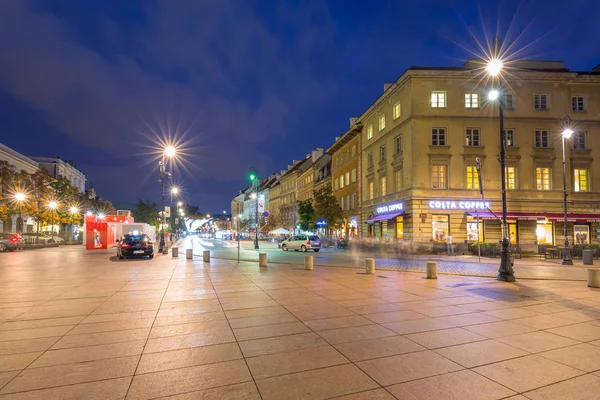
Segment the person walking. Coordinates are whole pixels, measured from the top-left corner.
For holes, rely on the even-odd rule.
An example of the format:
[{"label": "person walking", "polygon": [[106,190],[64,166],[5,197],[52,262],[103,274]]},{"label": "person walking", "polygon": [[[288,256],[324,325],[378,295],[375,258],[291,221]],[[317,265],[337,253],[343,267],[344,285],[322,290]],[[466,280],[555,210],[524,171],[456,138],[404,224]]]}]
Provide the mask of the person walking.
[{"label": "person walking", "polygon": [[453,237],[449,234],[447,237],[447,245],[448,255],[455,255],[453,248]]}]

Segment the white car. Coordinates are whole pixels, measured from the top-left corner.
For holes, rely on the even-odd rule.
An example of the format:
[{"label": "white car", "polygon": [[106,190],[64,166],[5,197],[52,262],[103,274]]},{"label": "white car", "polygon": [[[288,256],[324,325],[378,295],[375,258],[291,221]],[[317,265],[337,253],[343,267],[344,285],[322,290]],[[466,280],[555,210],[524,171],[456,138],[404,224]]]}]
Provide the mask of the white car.
[{"label": "white car", "polygon": [[305,252],[309,250],[313,250],[313,251],[318,253],[321,248],[321,239],[316,235],[312,235],[300,234],[298,235],[294,235],[281,243],[281,249],[284,251],[292,250],[297,251],[299,250]]}]

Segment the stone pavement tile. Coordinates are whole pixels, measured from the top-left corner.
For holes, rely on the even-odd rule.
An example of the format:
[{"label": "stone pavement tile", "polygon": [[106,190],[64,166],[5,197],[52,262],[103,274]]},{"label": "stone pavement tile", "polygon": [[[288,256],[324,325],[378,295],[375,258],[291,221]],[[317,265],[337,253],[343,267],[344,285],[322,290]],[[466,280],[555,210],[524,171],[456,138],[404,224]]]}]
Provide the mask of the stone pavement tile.
[{"label": "stone pavement tile", "polygon": [[399,334],[406,334],[430,331],[435,330],[453,328],[454,326],[440,320],[436,318],[423,318],[425,319],[410,320],[390,323],[382,324],[382,325],[391,330]]},{"label": "stone pavement tile", "polygon": [[14,370],[12,371],[0,372],[0,389],[4,386],[9,382],[21,372],[21,370]]},{"label": "stone pavement tile", "polygon": [[579,342],[565,337],[542,331],[537,331],[496,339],[499,341],[514,347],[533,353],[537,353],[563,347],[571,346],[579,343]]},{"label": "stone pavement tile", "polygon": [[359,362],[356,364],[365,372],[382,386],[386,386],[436,375],[457,371],[463,369],[461,366],[431,351],[418,352],[405,354]]},{"label": "stone pavement tile", "polygon": [[95,315],[91,315],[84,318],[81,322],[81,324],[96,323],[104,322],[121,321],[127,321],[135,319],[141,319],[154,318],[157,313],[156,309],[151,311],[143,311],[127,313],[103,314]]},{"label": "stone pavement tile", "polygon": [[146,346],[144,350],[144,354],[158,352],[174,350],[195,347],[234,342],[235,338],[231,330],[224,330],[220,331],[203,333],[197,333],[184,335],[163,337],[158,338],[148,339]]},{"label": "stone pavement tile", "polygon": [[405,310],[403,311],[398,311],[388,312],[369,314],[365,315],[365,317],[379,324],[386,323],[402,321],[414,319],[419,319],[427,317],[420,313],[410,310]]},{"label": "stone pavement tile", "polygon": [[165,337],[184,335],[198,333],[213,333],[221,331],[230,330],[228,321],[224,319],[217,319],[219,320],[206,321],[194,323],[177,324],[161,326],[154,326],[151,331],[149,336],[151,339]]},{"label": "stone pavement tile", "polygon": [[461,328],[452,328],[448,329],[424,332],[406,335],[405,337],[427,348],[432,349],[451,346],[485,340],[485,337]]},{"label": "stone pavement tile", "polygon": [[600,370],[600,347],[585,343],[553,350],[539,354],[539,355],[578,369],[588,372]]},{"label": "stone pavement tile", "polygon": [[531,306],[523,307],[523,311],[524,310],[532,311],[541,314],[553,314],[561,312],[570,311],[574,310],[572,308],[556,302],[548,302],[550,303],[545,303]]},{"label": "stone pavement tile", "polygon": [[392,304],[381,299],[373,297],[368,297],[370,298],[362,299],[360,302],[360,306],[357,306],[357,302],[354,300],[348,300],[336,301],[335,303],[341,306],[351,308],[359,308],[363,306]]},{"label": "stone pavement tile", "polygon": [[283,336],[239,342],[239,345],[243,353],[246,358],[262,355],[286,352],[303,349],[328,346],[328,343],[315,333],[306,333],[300,334]]},{"label": "stone pavement tile", "polygon": [[567,325],[574,324],[575,322],[570,320],[554,316],[555,315],[537,315],[539,316],[520,318],[511,321],[517,323],[537,329],[543,330]]},{"label": "stone pavement tile", "polygon": [[0,391],[0,394],[13,393],[81,383],[103,380],[125,377],[133,375],[140,356],[133,356],[116,359],[99,360],[82,363],[67,364],[40,368],[29,368],[23,371]]},{"label": "stone pavement tile", "polygon": [[124,399],[128,389],[132,378],[127,376],[124,378],[112,379],[95,382],[85,383],[63,386],[47,389],[36,390],[12,394],[0,395],[1,400],[52,400],[56,399],[65,400],[96,399]]},{"label": "stone pavement tile", "polygon": [[395,336],[396,334],[392,331],[380,325],[373,324],[371,325],[366,325],[354,327],[336,329],[330,330],[320,331],[319,335],[324,339],[331,344],[336,344],[348,342],[358,341],[366,339],[375,339],[390,336]]},{"label": "stone pavement tile", "polygon": [[12,341],[0,342],[0,356],[30,352],[43,352],[49,348],[61,338],[59,337],[51,337],[47,338],[43,338],[24,340],[18,340]]},{"label": "stone pavement tile", "polygon": [[497,338],[506,337],[512,335],[520,334],[534,331],[537,329],[509,321],[499,321],[490,323],[475,325],[465,326],[464,329],[474,332],[492,339]]},{"label": "stone pavement tile", "polygon": [[305,321],[305,324],[315,331],[320,331],[325,330],[345,328],[364,325],[370,325],[374,323],[371,320],[359,315],[351,315],[342,317],[321,319]]},{"label": "stone pavement tile", "polygon": [[487,399],[491,400],[502,399],[516,393],[480,375],[468,370],[459,371],[395,385],[387,388],[396,398],[404,400],[438,399],[451,400],[478,400]]},{"label": "stone pavement tile", "polygon": [[22,353],[18,354],[4,355],[0,356],[0,372],[22,369],[26,368],[26,367],[43,353],[40,352],[32,352],[28,353]]},{"label": "stone pavement tile", "polygon": [[191,392],[184,394],[166,397],[162,397],[161,400],[262,400],[254,382],[246,382],[246,383],[224,386],[216,388]]},{"label": "stone pavement tile", "polygon": [[587,323],[583,323],[554,328],[547,330],[548,332],[567,337],[578,341],[587,342],[596,340],[600,339],[600,326],[595,325],[588,322]]},{"label": "stone pavement tile", "polygon": [[283,306],[278,305],[271,307],[264,307],[245,309],[235,310],[231,310],[225,311],[226,316],[230,319],[247,317],[251,317],[267,315],[281,314],[289,313]]},{"label": "stone pavement tile", "polygon": [[191,315],[195,314],[210,313],[214,313],[223,311],[220,305],[211,305],[207,306],[204,306],[192,308],[182,308],[174,307],[166,308],[158,310],[157,318],[164,317],[169,317]]},{"label": "stone pavement tile", "polygon": [[461,305],[461,308],[465,308],[474,312],[486,312],[499,310],[511,308],[511,306],[493,301],[487,301],[485,302],[465,304]]},{"label": "stone pavement tile", "polygon": [[486,315],[482,313],[472,313],[470,312],[466,314],[454,315],[446,316],[437,318],[437,320],[456,326],[465,326],[481,324],[500,321],[499,319]]},{"label": "stone pavement tile", "polygon": [[358,314],[364,315],[365,314],[377,313],[397,311],[406,310],[406,307],[399,303],[393,304],[395,303],[382,302],[384,303],[363,305],[347,306],[348,309]]},{"label": "stone pavement tile", "polygon": [[545,386],[583,374],[584,372],[536,355],[531,355],[523,357],[475,368],[474,371],[519,393],[539,388]]},{"label": "stone pavement tile", "polygon": [[331,306],[322,307],[316,306],[317,307],[311,305],[311,307],[307,309],[301,310],[295,310],[291,308],[291,306],[288,307],[289,311],[296,316],[299,320],[305,321],[317,319],[332,318],[346,316],[351,315],[355,315],[355,313],[346,308],[337,305]]},{"label": "stone pavement tile", "polygon": [[221,310],[216,312],[196,313],[169,316],[157,317],[154,322],[154,327],[157,327],[169,325],[176,325],[192,323],[198,323],[208,321],[225,320],[226,318],[225,314]]},{"label": "stone pavement tile", "polygon": [[377,358],[385,357],[413,352],[426,350],[425,348],[401,336],[387,337],[347,343],[341,343],[334,346],[349,359],[354,362]]},{"label": "stone pavement tile", "polygon": [[353,364],[344,365],[286,375],[259,380],[256,382],[263,399],[268,400],[295,399],[306,399],[319,400],[363,391],[376,388],[379,386],[362,371]]},{"label": "stone pavement tile", "polygon": [[519,318],[532,317],[540,314],[520,308],[510,308],[506,309],[485,312],[485,314],[493,317],[505,320],[510,320]]},{"label": "stone pavement tile", "polygon": [[17,340],[32,339],[50,337],[59,336],[63,336],[72,329],[74,325],[68,326],[59,326],[39,328],[33,328],[17,330],[4,331],[0,331],[0,341],[8,341]]},{"label": "stone pavement tile", "polygon": [[458,306],[450,305],[442,306],[426,308],[419,308],[414,310],[421,314],[423,314],[429,317],[440,317],[454,315],[464,314],[471,313],[471,310],[464,309]]},{"label": "stone pavement tile", "polygon": [[154,318],[146,318],[144,319],[133,319],[126,321],[116,321],[93,323],[80,324],[74,327],[68,334],[81,334],[116,331],[146,328],[150,328],[154,322]]},{"label": "stone pavement tile", "polygon": [[420,309],[424,309],[436,307],[440,307],[447,306],[446,304],[441,302],[437,300],[425,299],[420,298],[415,300],[405,302],[395,303],[404,307],[404,309],[409,310],[417,311]]},{"label": "stone pavement tile", "polygon": [[292,314],[288,313],[282,313],[278,314],[257,316],[229,319],[229,323],[232,328],[243,328],[278,324],[294,322],[298,321]]},{"label": "stone pavement tile", "polygon": [[313,348],[298,350],[282,353],[259,356],[245,359],[255,380],[262,379],[271,377],[332,366],[349,363],[349,361],[334,348],[330,346],[326,347]]},{"label": "stone pavement tile", "polygon": [[96,333],[77,335],[67,335],[63,337],[51,347],[53,350],[78,347],[82,347],[106,344],[145,340],[148,336],[151,328],[143,328],[141,329]]},{"label": "stone pavement tile", "polygon": [[292,322],[283,324],[265,325],[252,327],[233,329],[235,336],[238,341],[258,339],[263,338],[286,335],[296,334],[309,332],[311,331],[303,322]]},{"label": "stone pavement tile", "polygon": [[201,365],[219,362],[234,360],[243,358],[238,346],[236,343],[227,343],[208,346],[196,347],[156,353],[148,353],[143,355],[138,366],[136,373],[141,374]]},{"label": "stone pavement tile", "polygon": [[275,300],[267,299],[268,300],[251,301],[247,301],[241,300],[237,302],[228,303],[220,305],[224,311],[225,311],[254,308],[267,307],[273,307],[279,305]]},{"label": "stone pavement tile", "polygon": [[135,376],[131,385],[127,398],[129,400],[143,400],[182,394],[189,392],[208,389],[251,381],[251,376],[243,360],[236,360],[224,362],[145,374]]},{"label": "stone pavement tile", "polygon": [[574,310],[562,312],[557,313],[552,315],[557,317],[562,318],[576,322],[585,322],[597,320],[600,320],[600,312],[598,311],[586,309],[582,309],[578,310]]},{"label": "stone pavement tile", "polygon": [[41,355],[29,368],[34,368],[45,367],[54,365],[67,364],[97,360],[123,357],[139,355],[142,353],[145,344],[145,340],[138,340],[140,341],[127,342],[86,347],[56,350],[50,350]]},{"label": "stone pavement tile", "polygon": [[471,296],[457,296],[459,297],[455,297],[439,299],[439,301],[447,305],[460,305],[476,303],[480,303],[481,299],[477,297]]},{"label": "stone pavement tile", "polygon": [[57,318],[34,320],[20,321],[11,321],[0,325],[0,331],[17,330],[40,328],[44,328],[60,326],[74,326],[80,322],[84,317],[80,316],[75,317],[71,317]]},{"label": "stone pavement tile", "polygon": [[532,391],[525,393],[526,399],[537,400],[594,400],[598,399],[600,391],[600,378],[593,375],[584,375]]},{"label": "stone pavement tile", "polygon": [[498,362],[513,358],[521,357],[530,354],[526,352],[494,340],[486,340],[477,342],[442,348],[435,350],[435,352],[467,368],[472,368],[474,367]]},{"label": "stone pavement tile", "polygon": [[332,398],[331,400],[396,400],[394,396],[392,396],[389,392],[384,389],[376,389],[374,390],[370,390],[353,394],[337,397]]}]

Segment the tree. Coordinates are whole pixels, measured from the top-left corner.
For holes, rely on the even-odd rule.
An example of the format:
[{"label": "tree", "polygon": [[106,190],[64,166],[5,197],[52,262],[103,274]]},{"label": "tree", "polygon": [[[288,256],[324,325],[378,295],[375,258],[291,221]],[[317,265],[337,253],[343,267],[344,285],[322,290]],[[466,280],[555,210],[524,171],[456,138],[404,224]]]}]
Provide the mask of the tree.
[{"label": "tree", "polygon": [[318,220],[324,220],[329,228],[334,228],[338,226],[343,217],[341,208],[336,197],[332,193],[332,189],[329,185],[321,188],[313,192],[315,205],[315,215]]},{"label": "tree", "polygon": [[298,206],[299,222],[300,228],[305,231],[315,230],[316,226],[316,222],[315,211],[312,199],[308,199],[306,200],[297,202]]},{"label": "tree", "polygon": [[159,212],[157,204],[148,200],[139,200],[133,213],[136,222],[146,223],[152,226],[159,227],[160,223]]},{"label": "tree", "polygon": [[266,219],[266,223],[264,229],[268,232],[276,229],[279,228],[280,222],[281,224],[279,212],[275,211],[275,212],[270,213],[268,217]]}]

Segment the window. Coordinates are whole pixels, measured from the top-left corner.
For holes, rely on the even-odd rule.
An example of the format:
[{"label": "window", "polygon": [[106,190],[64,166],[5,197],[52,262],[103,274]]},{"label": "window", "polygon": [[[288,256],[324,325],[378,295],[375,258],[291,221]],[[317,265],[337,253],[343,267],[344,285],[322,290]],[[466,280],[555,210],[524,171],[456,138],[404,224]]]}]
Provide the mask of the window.
[{"label": "window", "polygon": [[446,106],[446,92],[440,91],[433,91],[431,94],[431,107],[434,108],[445,108]]},{"label": "window", "polygon": [[394,140],[395,144],[395,152],[396,154],[402,152],[402,137],[401,135],[397,135]]},{"label": "window", "polygon": [[395,191],[398,192],[402,190],[402,171],[400,170],[398,170],[394,172],[394,183]]},{"label": "window", "polygon": [[334,190],[338,190],[339,186],[338,179],[336,179],[338,178],[334,179]]},{"label": "window", "polygon": [[384,114],[379,117],[379,131],[383,131],[381,130],[385,129],[386,123],[385,114]]},{"label": "window", "polygon": [[574,169],[574,191],[577,192],[584,192],[588,191],[588,170],[586,169]]},{"label": "window", "polygon": [[478,189],[480,188],[479,181],[479,176],[478,171],[476,166],[467,166],[466,176],[467,180],[467,188],[470,189]]},{"label": "window", "polygon": [[350,195],[347,195],[346,198],[346,205],[347,209],[351,209],[350,200]]},{"label": "window", "polygon": [[479,147],[480,145],[480,129],[478,128],[467,128],[466,131],[466,146],[473,147]]},{"label": "window", "polygon": [[355,144],[354,146],[352,146],[351,152],[351,156],[353,159],[356,155],[356,151],[357,149]]},{"label": "window", "polygon": [[505,167],[505,185],[507,190],[512,190],[516,189],[516,167]]},{"label": "window", "polygon": [[374,159],[373,154],[372,152],[368,154],[368,167],[373,167],[374,165]]},{"label": "window", "polygon": [[346,162],[350,161],[350,150],[347,150],[346,153]]},{"label": "window", "polygon": [[369,200],[373,200],[374,196],[374,181],[373,183],[372,181],[368,183],[368,192]]},{"label": "window", "polygon": [[546,244],[553,245],[553,223],[537,222],[536,232],[537,240],[537,244]]},{"label": "window", "polygon": [[577,112],[584,112],[585,110],[585,100],[584,96],[572,96],[571,103],[572,111]]},{"label": "window", "polygon": [[449,231],[449,215],[432,215],[432,228],[433,240],[441,242],[446,242]]},{"label": "window", "polygon": [[432,146],[445,146],[446,144],[446,129],[444,128],[432,128]]},{"label": "window", "polygon": [[479,108],[479,94],[477,93],[466,93],[465,96],[465,108]]},{"label": "window", "polygon": [[344,199],[345,201],[344,197],[341,197],[340,202],[340,206],[343,211],[344,209]]},{"label": "window", "polygon": [[511,128],[512,129],[505,129],[504,131],[504,135],[505,147],[515,147],[515,130]]},{"label": "window", "polygon": [[382,162],[386,160],[386,146],[384,145],[383,144],[380,148],[380,161]]},{"label": "window", "polygon": [[447,167],[444,165],[433,165],[431,174],[432,178],[432,188],[437,189],[447,189]]},{"label": "window", "polygon": [[573,243],[579,245],[590,244],[590,226],[586,224],[574,224],[573,234],[574,233]]},{"label": "window", "polygon": [[582,131],[578,131],[573,134],[572,139],[573,149],[576,150],[584,150],[587,148],[586,143],[586,132]]},{"label": "window", "polygon": [[509,93],[502,93],[501,98],[502,104],[504,109],[511,109],[511,110],[515,109],[514,98],[513,94]]},{"label": "window", "polygon": [[382,196],[382,197],[387,195],[387,181],[386,177],[381,177],[380,180],[380,196]]},{"label": "window", "polygon": [[535,147],[538,148],[548,148],[549,146],[549,135],[548,130],[535,130]]},{"label": "window", "polygon": [[346,172],[345,177],[345,186],[348,186],[350,183],[350,172]]},{"label": "window", "polygon": [[351,182],[354,183],[356,182],[356,171],[357,171],[355,167],[353,170],[352,168],[351,175]]},{"label": "window", "polygon": [[546,167],[539,167],[537,168],[536,169],[536,189],[539,190],[550,190],[550,168]]},{"label": "window", "polygon": [[547,95],[545,94],[534,94],[534,109],[537,110],[547,110],[548,108]]},{"label": "window", "polygon": [[373,138],[373,125],[369,125],[367,128],[367,139],[370,140]]},{"label": "window", "polygon": [[355,191],[353,194],[352,192],[352,209],[356,208],[357,206],[357,195]]},{"label": "window", "polygon": [[339,178],[339,188],[342,189],[343,189],[344,185],[344,175],[342,174]]},{"label": "window", "polygon": [[401,104],[402,103],[398,102],[393,106],[393,118],[394,120],[398,119],[401,115]]}]

